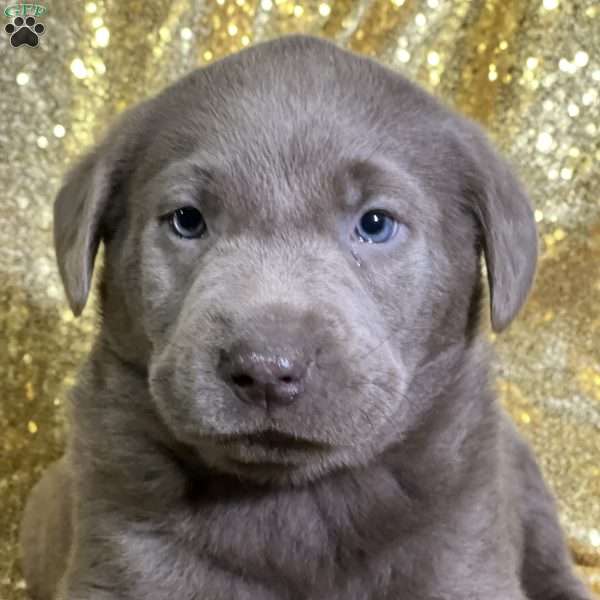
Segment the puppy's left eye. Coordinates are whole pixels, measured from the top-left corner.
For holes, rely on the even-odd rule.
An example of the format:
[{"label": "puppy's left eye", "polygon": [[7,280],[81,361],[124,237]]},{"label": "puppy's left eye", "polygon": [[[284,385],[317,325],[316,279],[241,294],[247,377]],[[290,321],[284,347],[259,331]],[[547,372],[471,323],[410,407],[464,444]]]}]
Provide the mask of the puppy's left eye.
[{"label": "puppy's left eye", "polygon": [[398,222],[388,214],[382,210],[371,210],[363,214],[355,229],[355,232],[360,241],[370,243],[385,243],[394,237],[398,229]]},{"label": "puppy's left eye", "polygon": [[201,213],[194,207],[187,206],[178,209],[169,215],[169,222],[172,229],[176,235],[187,239],[200,238],[206,231],[207,227],[204,219]]}]

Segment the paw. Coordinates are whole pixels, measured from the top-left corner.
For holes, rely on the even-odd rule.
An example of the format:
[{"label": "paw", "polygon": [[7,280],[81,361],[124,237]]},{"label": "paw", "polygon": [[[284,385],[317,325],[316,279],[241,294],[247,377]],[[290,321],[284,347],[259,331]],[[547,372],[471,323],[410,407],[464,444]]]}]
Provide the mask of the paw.
[{"label": "paw", "polygon": [[40,23],[36,23],[36,20],[32,15],[24,19],[18,15],[13,21],[5,26],[5,31],[10,37],[10,42],[13,47],[18,47],[25,44],[31,47],[36,47],[39,42],[39,36],[44,34],[45,26]]}]

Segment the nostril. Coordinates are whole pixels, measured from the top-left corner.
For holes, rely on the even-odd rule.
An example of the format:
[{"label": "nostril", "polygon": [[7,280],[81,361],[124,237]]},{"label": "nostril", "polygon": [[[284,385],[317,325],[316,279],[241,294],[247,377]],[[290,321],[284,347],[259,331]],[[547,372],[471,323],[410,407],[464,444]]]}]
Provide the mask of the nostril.
[{"label": "nostril", "polygon": [[241,387],[248,387],[254,385],[254,379],[246,374],[238,374],[231,377],[232,381],[236,386]]},{"label": "nostril", "polygon": [[[307,359],[306,350],[294,338],[289,340],[281,338],[286,332],[281,333],[277,331],[272,334],[268,331],[262,333],[259,340],[240,340],[233,342],[228,350],[220,349],[218,358],[217,371],[220,378],[240,401],[266,408],[270,406],[291,404],[305,393],[305,388],[308,384],[307,372],[312,361]],[[274,340],[271,348],[271,336]]]}]

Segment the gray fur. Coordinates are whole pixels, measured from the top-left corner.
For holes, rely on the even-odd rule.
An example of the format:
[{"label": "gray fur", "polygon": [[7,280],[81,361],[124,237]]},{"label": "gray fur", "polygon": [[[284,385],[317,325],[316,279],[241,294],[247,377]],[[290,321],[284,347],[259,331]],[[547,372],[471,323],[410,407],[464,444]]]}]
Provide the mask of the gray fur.
[{"label": "gray fur", "polygon": [[[591,597],[574,575],[552,499],[530,451],[499,408],[489,387],[488,350],[478,333],[481,253],[487,261],[493,327],[500,332],[515,317],[531,286],[537,255],[536,231],[528,201],[505,162],[492,149],[479,129],[385,66],[309,36],[291,36],[255,46],[193,73],[122,117],[101,144],[71,171],[56,201],[55,228],[58,263],[72,309],[78,314],[85,304],[99,241],[104,241],[106,261],[101,278],[101,330],[71,397],[72,426],[66,455],[47,472],[29,499],[23,526],[24,570],[33,598],[71,600],[444,600],[583,600]],[[303,395],[290,405],[265,407],[241,402],[218,371],[219,358],[241,339],[246,344],[283,345],[311,358]],[[351,235],[358,217],[371,207],[389,210],[405,225],[388,244],[358,243]],[[184,205],[198,205],[208,224],[208,236],[195,240],[176,239],[162,216]],[[307,447],[281,450],[226,439],[269,429],[297,437]]]}]

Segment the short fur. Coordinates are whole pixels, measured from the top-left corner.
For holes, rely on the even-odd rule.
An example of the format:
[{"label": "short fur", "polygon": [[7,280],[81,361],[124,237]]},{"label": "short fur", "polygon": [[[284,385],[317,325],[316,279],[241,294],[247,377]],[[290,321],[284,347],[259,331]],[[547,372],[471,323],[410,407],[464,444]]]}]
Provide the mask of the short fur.
[{"label": "short fur", "polygon": [[[500,332],[516,316],[532,284],[537,256],[536,228],[527,198],[506,163],[490,147],[479,127],[449,110],[399,74],[372,60],[340,49],[330,42],[305,36],[290,36],[258,45],[196,71],[123,116],[99,145],[70,171],[55,203],[55,236],[58,263],[72,310],[78,315],[86,304],[97,246],[105,242],[105,266],[101,279],[102,328],[72,395],[72,426],[66,455],[48,470],[29,498],[22,531],[25,575],[33,598],[41,600],[201,600],[583,600],[591,597],[574,575],[552,499],[530,450],[498,407],[489,385],[488,350],[478,331],[482,252],[487,263],[493,328]],[[241,402],[219,370],[220,360],[236,342],[291,348],[309,365],[303,394],[291,404],[264,407]],[[360,243],[353,231],[362,213],[376,208],[388,211],[401,223],[398,234],[386,244]],[[186,204],[199,207],[206,219],[207,235],[193,241],[175,237],[165,216]],[[239,436],[270,429],[299,439],[296,448],[272,448]]]}]

